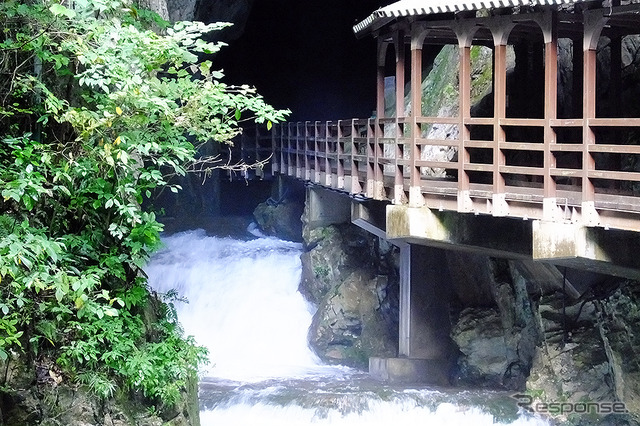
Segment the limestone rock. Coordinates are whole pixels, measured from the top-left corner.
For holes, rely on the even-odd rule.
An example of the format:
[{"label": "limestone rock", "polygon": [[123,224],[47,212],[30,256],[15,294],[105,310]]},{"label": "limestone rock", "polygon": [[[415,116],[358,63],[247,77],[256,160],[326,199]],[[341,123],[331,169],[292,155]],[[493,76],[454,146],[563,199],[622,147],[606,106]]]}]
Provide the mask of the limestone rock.
[{"label": "limestone rock", "polygon": [[302,256],[303,272],[299,290],[310,301],[315,304],[320,304],[325,295],[336,285],[341,282],[356,268],[373,269],[373,263],[370,251],[371,237],[361,230],[352,226],[332,226],[317,228],[306,232],[305,243],[309,249]]},{"label": "limestone rock", "polygon": [[[232,22],[233,26],[222,31],[220,35],[214,35],[218,38],[226,42],[230,42],[239,38],[244,32],[245,26],[255,0],[202,0],[198,2],[195,0],[168,0],[170,4],[177,4],[186,2],[191,3],[196,3],[197,7],[195,11],[195,15],[198,20],[205,22]],[[181,7],[170,7],[171,17],[180,13]]]},{"label": "limestone rock", "polygon": [[258,225],[266,234],[276,236],[280,238],[292,241],[302,241],[302,226],[301,217],[303,210],[303,206],[299,203],[286,200],[280,203],[265,202],[258,205],[254,211],[253,215]]},{"label": "limestone rock", "polygon": [[299,291],[318,308],[309,330],[309,344],[324,362],[366,367],[370,356],[396,356],[398,340],[398,297],[397,248],[381,240],[350,223],[314,228],[305,225],[304,234],[307,251],[301,256],[303,268]]},{"label": "limestone rock", "polygon": [[467,308],[462,312],[458,321],[452,331],[452,337],[462,354],[458,362],[461,375],[465,381],[479,384],[499,386],[503,384],[504,378],[510,366],[517,361],[512,349],[507,344],[507,340],[499,311],[494,308],[483,309],[479,308]]},{"label": "limestone rock", "polygon": [[385,280],[376,277],[366,278],[366,271],[355,271],[347,279],[336,287],[320,307],[314,318],[309,334],[310,344],[323,360],[330,363],[365,367],[368,363],[369,356],[394,356],[396,351],[396,338],[388,330],[385,321],[380,312],[380,301],[378,297],[381,288],[386,286]]}]

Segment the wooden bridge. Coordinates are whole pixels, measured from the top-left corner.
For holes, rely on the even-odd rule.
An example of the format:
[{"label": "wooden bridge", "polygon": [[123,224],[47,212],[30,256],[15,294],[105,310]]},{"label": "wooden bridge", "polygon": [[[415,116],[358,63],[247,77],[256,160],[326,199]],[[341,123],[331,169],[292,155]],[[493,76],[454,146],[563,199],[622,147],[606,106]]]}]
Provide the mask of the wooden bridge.
[{"label": "wooden bridge", "polygon": [[[473,11],[433,14],[415,9],[406,11],[410,16],[403,18],[402,1],[382,9],[355,27],[356,34],[371,32],[378,40],[378,100],[376,118],[276,124],[270,133],[263,129],[247,132],[245,141],[255,138],[256,159],[273,152],[272,171],[358,196],[403,205],[476,214],[541,220],[640,231],[640,99],[628,99],[623,89],[625,67],[629,66],[623,46],[640,32],[640,4],[602,6],[602,2],[573,2],[571,11],[554,6],[493,10],[488,17]],[[406,105],[422,105],[422,81],[429,64],[423,65],[426,50],[453,45],[458,53],[455,115],[426,117],[418,107],[405,114]],[[473,81],[471,53],[475,45],[491,50],[491,89],[489,94],[492,111],[484,117],[472,112],[471,95]],[[559,96],[559,60],[570,62],[571,87],[563,87],[565,100]],[[433,139],[429,130],[439,126],[448,127],[451,137]],[[608,45],[608,70],[598,69],[596,59]],[[391,102],[385,94],[385,81],[390,78],[396,89]],[[456,153],[450,158],[429,158],[432,149]],[[567,58],[558,52],[563,43],[572,50]],[[515,65],[508,65],[508,49],[515,51]],[[410,55],[410,66],[405,67],[405,58]],[[405,75],[410,75],[409,84],[405,84]],[[607,86],[606,94],[597,88]]]},{"label": "wooden bridge", "polygon": [[[372,35],[378,40],[377,103],[374,117],[321,122],[292,122],[275,125],[269,132],[265,128],[247,129],[241,141],[247,161],[272,158],[266,173],[288,176],[347,194],[356,201],[376,200],[386,207],[386,222],[374,224],[388,239],[430,245],[443,243],[484,248],[482,241],[492,239],[490,246],[498,252],[584,267],[585,263],[619,265],[623,269],[606,271],[640,278],[640,262],[632,255],[640,245],[640,131],[640,64],[629,50],[640,44],[640,3],[634,1],[535,1],[506,0],[488,10],[478,10],[474,1],[449,0],[428,8],[419,0],[403,0],[378,10],[353,28],[357,36]],[[451,106],[426,115],[424,80],[445,48],[454,52],[455,81],[441,94],[455,100]],[[489,89],[478,97],[478,56],[489,57]],[[467,229],[465,235],[455,233],[455,227]],[[515,218],[530,225],[516,225]],[[476,241],[468,235],[478,231]]]}]

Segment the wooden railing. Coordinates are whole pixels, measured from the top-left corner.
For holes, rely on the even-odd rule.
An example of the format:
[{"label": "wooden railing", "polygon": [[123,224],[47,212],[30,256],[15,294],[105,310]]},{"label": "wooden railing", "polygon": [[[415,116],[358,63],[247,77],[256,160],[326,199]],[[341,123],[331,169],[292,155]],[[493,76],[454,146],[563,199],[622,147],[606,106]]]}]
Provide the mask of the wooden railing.
[{"label": "wooden railing", "polygon": [[[275,125],[270,132],[261,127],[243,137],[244,153],[253,152],[254,159],[263,159],[271,155],[271,173],[290,176],[360,197],[458,212],[556,221],[640,231],[640,145],[631,144],[629,135],[640,134],[640,119],[530,119],[469,117],[463,120],[457,117],[420,117],[413,118],[355,119],[321,122],[294,122]],[[435,126],[450,126],[452,139],[425,138],[427,130]],[[455,153],[452,158],[430,158],[426,151],[434,147]],[[502,140],[495,141],[495,125],[501,130]]]}]

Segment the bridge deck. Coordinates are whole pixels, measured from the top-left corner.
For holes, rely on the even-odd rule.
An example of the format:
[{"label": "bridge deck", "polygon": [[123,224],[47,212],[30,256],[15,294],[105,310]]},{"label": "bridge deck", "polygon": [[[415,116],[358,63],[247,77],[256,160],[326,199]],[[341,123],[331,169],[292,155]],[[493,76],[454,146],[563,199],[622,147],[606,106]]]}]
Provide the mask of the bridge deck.
[{"label": "bridge deck", "polygon": [[[485,17],[475,13],[416,17],[397,20],[373,32],[378,41],[378,54],[376,118],[289,123],[274,126],[271,132],[260,129],[244,137],[255,141],[255,158],[264,158],[273,152],[273,171],[366,198],[388,201],[393,204],[477,214],[571,223],[617,229],[640,231],[640,104],[634,92],[624,92],[636,75],[629,75],[628,46],[640,38],[640,3],[623,4],[613,1],[611,8],[592,3],[565,11],[555,6],[511,9]],[[446,94],[457,102],[449,111],[439,111],[436,118],[424,116],[423,77],[434,65],[435,52],[449,45],[458,71]],[[480,113],[471,107],[479,48],[484,49],[491,68],[490,90],[486,96],[488,109]],[[392,81],[396,94],[384,92]],[[606,60],[597,60],[606,53]]]}]

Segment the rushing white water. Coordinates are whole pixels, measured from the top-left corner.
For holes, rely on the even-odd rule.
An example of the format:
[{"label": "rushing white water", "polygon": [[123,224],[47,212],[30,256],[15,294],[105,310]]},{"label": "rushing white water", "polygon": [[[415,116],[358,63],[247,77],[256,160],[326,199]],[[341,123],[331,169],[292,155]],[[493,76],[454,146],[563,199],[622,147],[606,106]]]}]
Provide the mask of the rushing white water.
[{"label": "rushing white water", "polygon": [[300,261],[301,245],[272,238],[262,238],[246,241],[207,236],[202,230],[181,233],[165,238],[166,249],[157,254],[145,269],[155,290],[162,293],[174,290],[189,303],[175,302],[179,318],[186,332],[195,336],[198,343],[208,348],[213,366],[208,373],[215,377],[239,381],[255,381],[267,378],[297,376],[322,371],[319,361],[306,344],[307,332],[314,311],[297,290],[300,281],[301,267]]},{"label": "rushing white water", "polygon": [[208,347],[213,365],[206,373],[201,385],[201,422],[203,426],[276,426],[333,425],[366,426],[460,425],[467,424],[476,426],[501,422],[520,425],[547,425],[545,420],[518,412],[515,402],[502,394],[487,392],[441,391],[425,388],[398,388],[371,381],[366,375],[346,368],[323,366],[307,346],[307,332],[314,310],[297,290],[301,274],[300,256],[302,248],[299,244],[264,237],[247,241],[207,236],[203,230],[180,233],[164,238],[166,248],[155,256],[145,269],[155,290],[163,294],[173,289],[190,303],[175,302],[179,318],[187,334],[193,334],[199,343]]}]

